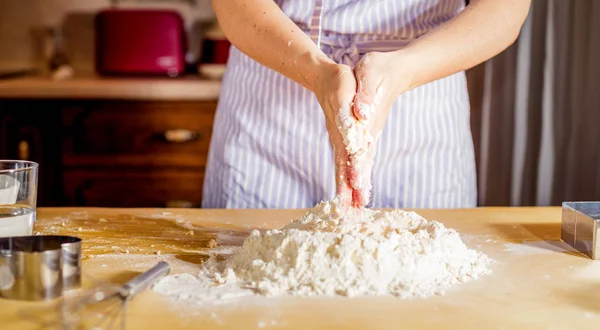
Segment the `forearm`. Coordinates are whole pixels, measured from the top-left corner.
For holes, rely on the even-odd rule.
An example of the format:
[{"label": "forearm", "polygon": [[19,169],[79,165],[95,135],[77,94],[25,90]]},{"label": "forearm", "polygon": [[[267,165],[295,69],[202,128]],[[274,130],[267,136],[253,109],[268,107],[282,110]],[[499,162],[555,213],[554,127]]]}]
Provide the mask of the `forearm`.
[{"label": "forearm", "polygon": [[273,0],[213,0],[212,4],[221,28],[231,43],[248,56],[265,66],[277,71],[307,88],[313,91],[323,67],[333,64],[307,35],[281,11]]},{"label": "forearm", "polygon": [[409,90],[416,87],[473,67],[495,56],[514,43],[527,16],[530,6],[530,0],[472,0],[470,5],[456,17],[416,40],[404,49],[397,51],[404,59],[412,62],[412,80]]}]

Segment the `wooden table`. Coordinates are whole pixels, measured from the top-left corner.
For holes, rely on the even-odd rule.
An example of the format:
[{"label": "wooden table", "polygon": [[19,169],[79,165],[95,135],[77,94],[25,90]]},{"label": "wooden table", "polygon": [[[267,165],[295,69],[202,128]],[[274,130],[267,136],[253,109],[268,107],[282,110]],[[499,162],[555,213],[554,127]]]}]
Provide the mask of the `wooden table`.
[{"label": "wooden table", "polygon": [[[404,300],[392,298],[273,298],[267,305],[240,304],[213,306],[200,310],[180,311],[164,298],[149,290],[140,294],[131,304],[128,313],[128,329],[252,329],[257,328],[310,329],[597,329],[600,325],[600,265],[568,249],[560,241],[560,208],[482,208],[463,210],[418,210],[425,218],[438,220],[460,232],[469,246],[483,251],[498,262],[493,266],[494,273],[480,280],[459,285],[445,295],[426,299]],[[160,260],[168,260],[173,265],[173,272],[195,271],[204,259],[210,241],[225,229],[241,240],[250,228],[279,227],[302,214],[303,210],[179,210],[151,209],[60,209],[39,209],[37,231],[44,233],[75,235],[84,239],[84,287],[94,279],[110,279],[121,284]],[[18,317],[16,312],[41,304],[0,300],[0,329],[35,329],[32,324]]]}]

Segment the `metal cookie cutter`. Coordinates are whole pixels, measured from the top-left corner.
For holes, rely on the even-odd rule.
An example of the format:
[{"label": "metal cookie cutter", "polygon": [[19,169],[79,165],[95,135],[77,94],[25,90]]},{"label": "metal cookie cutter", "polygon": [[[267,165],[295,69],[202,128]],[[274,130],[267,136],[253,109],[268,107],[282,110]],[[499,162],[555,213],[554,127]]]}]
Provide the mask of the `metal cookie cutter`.
[{"label": "metal cookie cutter", "polygon": [[81,287],[81,238],[66,236],[50,236],[29,236],[0,238],[0,298],[34,301],[41,300],[50,300],[62,296],[62,292]]},{"label": "metal cookie cutter", "polygon": [[583,253],[592,259],[596,260],[600,259],[600,202],[564,202],[562,205],[562,214],[561,237],[562,240],[573,247],[578,251]]}]

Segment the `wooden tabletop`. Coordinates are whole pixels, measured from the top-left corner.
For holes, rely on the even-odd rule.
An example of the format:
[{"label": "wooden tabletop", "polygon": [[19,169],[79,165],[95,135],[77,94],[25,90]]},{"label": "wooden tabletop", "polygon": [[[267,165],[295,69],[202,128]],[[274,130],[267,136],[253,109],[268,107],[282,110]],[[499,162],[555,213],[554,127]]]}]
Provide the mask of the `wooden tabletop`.
[{"label": "wooden tabletop", "polygon": [[[150,290],[142,293],[131,302],[127,315],[128,329],[258,329],[262,328],[285,329],[573,329],[597,329],[600,324],[600,264],[570,250],[560,240],[560,208],[481,208],[462,210],[424,210],[418,212],[428,219],[435,219],[459,231],[468,246],[481,250],[497,261],[492,274],[479,280],[459,285],[445,295],[424,299],[402,300],[394,298],[299,298],[285,297],[264,299],[262,303],[243,302],[196,309],[187,309],[175,305]],[[195,272],[206,256],[210,242],[224,232],[228,233],[229,244],[238,244],[251,228],[276,228],[301,215],[303,210],[184,210],[146,209],[58,209],[39,209],[36,231],[46,234],[62,234],[80,236],[84,241],[84,287],[99,279],[123,283],[160,260],[168,260],[173,268],[172,273]],[[45,304],[0,300],[0,321],[2,329],[35,329],[34,324],[18,316],[20,312],[41,307]]]},{"label": "wooden tabletop", "polygon": [[0,80],[0,98],[64,99],[108,99],[139,100],[210,101],[218,99],[221,85],[221,81],[207,80],[195,77],[167,78],[111,78],[99,77],[92,74],[82,74],[71,79],[58,81],[42,76],[37,76]]}]

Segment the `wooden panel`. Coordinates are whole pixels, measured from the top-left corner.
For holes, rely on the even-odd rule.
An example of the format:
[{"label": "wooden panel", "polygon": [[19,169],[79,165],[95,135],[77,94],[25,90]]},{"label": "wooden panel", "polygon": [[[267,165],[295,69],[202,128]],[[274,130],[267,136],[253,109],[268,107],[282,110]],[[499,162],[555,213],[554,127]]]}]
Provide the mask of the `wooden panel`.
[{"label": "wooden panel", "polygon": [[2,100],[0,104],[0,159],[28,160],[39,163],[37,206],[53,206],[62,204],[60,156],[61,150],[60,135],[55,133],[60,125],[60,115],[52,103],[24,100]]},{"label": "wooden panel", "polygon": [[[65,166],[189,166],[201,167],[205,165],[208,152],[216,104],[215,102],[143,102],[107,101],[105,102],[84,102],[72,103],[63,110],[63,162]],[[190,140],[185,134],[193,134]]]},{"label": "wooden panel", "polygon": [[201,203],[204,174],[200,171],[165,170],[147,171],[142,169],[138,170],[98,171],[68,170],[64,173],[64,186],[67,204],[73,206],[126,207],[199,207]]}]

